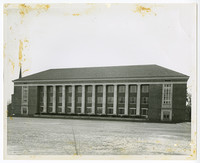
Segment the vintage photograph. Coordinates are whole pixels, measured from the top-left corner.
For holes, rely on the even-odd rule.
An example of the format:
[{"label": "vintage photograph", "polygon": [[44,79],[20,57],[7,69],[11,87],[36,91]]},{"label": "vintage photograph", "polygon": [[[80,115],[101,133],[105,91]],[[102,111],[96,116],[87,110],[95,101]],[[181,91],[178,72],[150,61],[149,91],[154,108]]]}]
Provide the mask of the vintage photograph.
[{"label": "vintage photograph", "polygon": [[192,160],[196,159],[196,63],[196,26],[197,12],[195,3],[185,3],[174,4],[160,3],[154,4],[140,3],[69,3],[55,4],[17,3],[15,4],[4,4],[3,14],[4,22],[3,26],[4,42],[3,62],[4,106],[4,159],[37,159],[41,158],[52,159],[143,159],[173,159]]}]

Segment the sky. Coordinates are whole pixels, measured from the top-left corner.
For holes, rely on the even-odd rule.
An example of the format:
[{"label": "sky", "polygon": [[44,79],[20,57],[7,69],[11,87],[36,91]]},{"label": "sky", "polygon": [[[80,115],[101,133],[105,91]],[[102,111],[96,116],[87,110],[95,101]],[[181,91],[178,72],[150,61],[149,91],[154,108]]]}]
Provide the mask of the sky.
[{"label": "sky", "polygon": [[32,74],[49,69],[56,68],[89,67],[152,64],[156,64],[185,74],[191,77],[188,82],[188,89],[191,93],[195,85],[196,53],[196,8],[195,4],[87,4],[74,4],[60,4],[26,5],[12,4],[4,6],[4,91],[4,95],[6,103],[10,101],[13,90],[13,85],[12,80],[19,78],[19,67],[22,66],[23,77]]}]

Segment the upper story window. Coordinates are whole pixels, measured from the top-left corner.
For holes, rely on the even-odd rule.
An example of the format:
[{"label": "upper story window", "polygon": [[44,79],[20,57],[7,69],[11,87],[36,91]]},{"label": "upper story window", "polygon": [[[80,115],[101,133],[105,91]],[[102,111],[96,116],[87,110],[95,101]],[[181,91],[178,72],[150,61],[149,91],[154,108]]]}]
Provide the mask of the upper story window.
[{"label": "upper story window", "polygon": [[100,104],[103,102],[103,98],[101,97],[97,97],[97,103]]},{"label": "upper story window", "polygon": [[110,86],[106,87],[108,88],[108,93],[113,93],[114,91],[114,86]]},{"label": "upper story window", "polygon": [[130,97],[129,100],[130,100],[130,104],[136,104],[136,97]]},{"label": "upper story window", "polygon": [[120,104],[124,104],[125,102],[125,98],[123,97],[118,97],[118,101]]},{"label": "upper story window", "polygon": [[77,92],[80,93],[82,92],[82,86],[77,86]]},{"label": "upper story window", "polygon": [[72,91],[72,87],[71,86],[67,86],[67,93],[71,93]]},{"label": "upper story window", "polygon": [[117,87],[119,88],[119,93],[124,93],[125,91],[125,86],[121,86]]},{"label": "upper story window", "polygon": [[142,104],[148,104],[148,97],[142,97]]},{"label": "upper story window", "polygon": [[62,93],[62,86],[58,86],[58,93]]},{"label": "upper story window", "polygon": [[28,103],[28,86],[22,86],[22,103],[23,105],[27,105]]},{"label": "upper story window", "polygon": [[92,97],[87,97],[87,103],[92,103]]},{"label": "upper story window", "polygon": [[92,86],[87,86],[87,93],[92,93]]},{"label": "upper story window", "polygon": [[81,103],[82,101],[82,97],[78,97],[77,99],[77,103]]},{"label": "upper story window", "polygon": [[148,93],[149,91],[149,86],[147,85],[142,85],[142,93]]},{"label": "upper story window", "polygon": [[135,85],[131,85],[130,88],[130,93],[137,93],[137,86]]},{"label": "upper story window", "polygon": [[108,104],[113,104],[113,97],[108,97],[107,100]]},{"label": "upper story window", "polygon": [[172,106],[172,84],[163,84],[163,88],[162,103],[162,107],[167,108],[171,108]]},{"label": "upper story window", "polygon": [[103,92],[103,86],[97,86],[97,92],[99,93]]},{"label": "upper story window", "polygon": [[53,87],[51,87],[53,86],[49,87],[49,93],[53,93]]}]

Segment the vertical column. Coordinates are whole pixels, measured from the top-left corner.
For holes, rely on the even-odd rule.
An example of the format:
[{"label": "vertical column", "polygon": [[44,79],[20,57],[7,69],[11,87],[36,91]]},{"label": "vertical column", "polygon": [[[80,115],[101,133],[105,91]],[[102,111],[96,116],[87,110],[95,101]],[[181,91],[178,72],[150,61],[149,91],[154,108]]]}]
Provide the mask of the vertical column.
[{"label": "vertical column", "polygon": [[81,113],[84,114],[85,112],[85,85],[82,85],[82,98],[81,109]]},{"label": "vertical column", "polygon": [[65,113],[65,85],[63,85],[62,88],[62,113]]},{"label": "vertical column", "polygon": [[44,86],[44,108],[43,112],[46,113],[47,111],[47,86]]},{"label": "vertical column", "polygon": [[129,86],[130,85],[126,84],[125,89],[125,115],[128,115],[128,103],[129,99],[128,101],[129,97]]},{"label": "vertical column", "polygon": [[106,85],[103,85],[103,95],[102,108],[102,114],[106,114]]},{"label": "vertical column", "polygon": [[140,100],[141,94],[140,96],[141,91],[140,90],[141,84],[137,84],[137,104],[136,111],[136,115],[140,115]]},{"label": "vertical column", "polygon": [[75,85],[72,85],[72,96],[71,101],[72,99],[71,104],[71,113],[73,113],[74,115],[75,111]]},{"label": "vertical column", "polygon": [[113,114],[116,115],[117,113],[117,85],[114,85],[114,97],[113,110]]},{"label": "vertical column", "polygon": [[95,90],[96,86],[94,85],[92,85],[92,114],[95,114],[95,98],[96,88]]},{"label": "vertical column", "polygon": [[53,89],[53,108],[52,112],[55,113],[56,111],[56,86],[54,84]]}]

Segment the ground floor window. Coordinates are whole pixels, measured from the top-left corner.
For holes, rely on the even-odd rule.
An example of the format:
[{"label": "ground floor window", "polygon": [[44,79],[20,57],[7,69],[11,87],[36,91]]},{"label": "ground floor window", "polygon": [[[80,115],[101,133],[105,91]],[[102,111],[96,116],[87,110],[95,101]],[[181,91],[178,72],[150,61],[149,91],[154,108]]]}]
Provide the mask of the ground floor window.
[{"label": "ground floor window", "polygon": [[97,114],[102,114],[102,107],[97,107]]},{"label": "ground floor window", "polygon": [[136,115],[136,108],[130,108],[130,115]]},{"label": "ground floor window", "polygon": [[171,121],[172,117],[171,118],[172,114],[172,111],[170,110],[162,110],[161,115],[161,120],[164,121]]},{"label": "ground floor window", "polygon": [[71,107],[67,107],[67,113],[71,113]]},{"label": "ground floor window", "polygon": [[44,112],[44,107],[42,106],[40,106],[40,112]]},{"label": "ground floor window", "polygon": [[62,112],[62,106],[58,106],[57,108],[57,112],[60,113]]},{"label": "ground floor window", "polygon": [[119,113],[117,114],[124,114],[124,108],[122,107],[119,108]]},{"label": "ground floor window", "polygon": [[92,112],[92,108],[90,107],[86,107],[86,113],[88,114]]},{"label": "ground floor window", "polygon": [[26,115],[28,115],[28,107],[26,106],[22,106],[21,110],[21,114]]},{"label": "ground floor window", "polygon": [[148,114],[148,108],[142,108],[141,111],[141,115],[146,116],[147,118]]},{"label": "ground floor window", "polygon": [[76,109],[76,113],[81,113],[81,107],[77,107]]},{"label": "ground floor window", "polygon": [[49,106],[48,108],[48,112],[51,113],[53,110],[52,106]]},{"label": "ground floor window", "polygon": [[108,114],[113,114],[113,108],[112,107],[108,107]]}]

